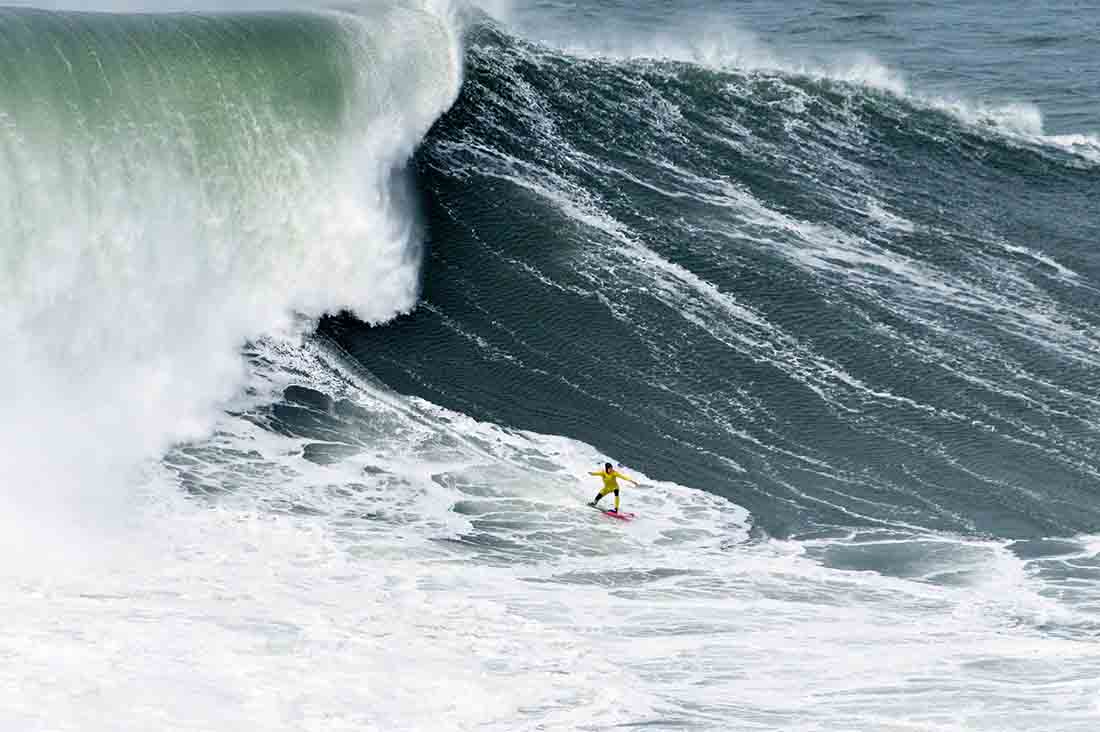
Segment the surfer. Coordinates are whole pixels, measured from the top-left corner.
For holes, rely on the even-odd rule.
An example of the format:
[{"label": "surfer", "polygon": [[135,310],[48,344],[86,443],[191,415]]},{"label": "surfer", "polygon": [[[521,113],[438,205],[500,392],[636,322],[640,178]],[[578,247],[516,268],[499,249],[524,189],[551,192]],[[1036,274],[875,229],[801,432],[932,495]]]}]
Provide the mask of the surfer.
[{"label": "surfer", "polygon": [[609,493],[613,492],[615,497],[615,506],[613,510],[616,514],[619,510],[620,504],[620,488],[617,481],[620,478],[639,486],[637,481],[615,470],[611,463],[605,463],[604,470],[589,472],[590,475],[602,477],[603,483],[603,487],[597,494],[594,500],[588,504],[593,507],[597,507],[598,502]]}]

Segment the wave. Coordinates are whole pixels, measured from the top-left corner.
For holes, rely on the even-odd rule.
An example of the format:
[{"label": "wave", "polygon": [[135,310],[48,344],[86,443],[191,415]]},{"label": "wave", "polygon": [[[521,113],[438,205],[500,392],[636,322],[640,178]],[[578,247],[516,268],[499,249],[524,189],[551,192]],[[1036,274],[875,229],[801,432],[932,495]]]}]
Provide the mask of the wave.
[{"label": "wave", "polygon": [[420,229],[407,160],[437,116],[451,104],[460,86],[459,41],[451,21],[421,10],[392,5],[364,13],[120,14],[0,9],[0,167],[0,239],[2,268],[0,337],[6,352],[0,380],[16,387],[0,415],[4,452],[0,465],[17,505],[40,502],[30,513],[44,516],[68,506],[106,501],[145,458],[156,456],[173,441],[203,433],[220,402],[236,393],[244,373],[237,349],[248,339],[264,333],[295,332],[326,311],[349,309],[369,323],[385,320],[415,304],[421,255]]},{"label": "wave", "polygon": [[[905,73],[883,63],[870,53],[856,51],[827,58],[775,48],[730,21],[729,17],[679,11],[672,17],[662,17],[634,27],[628,23],[615,32],[609,32],[601,23],[577,27],[575,18],[553,21],[538,14],[536,19],[517,20],[512,12],[491,8],[507,25],[507,32],[515,32],[532,43],[554,49],[573,58],[624,63],[669,62],[692,65],[715,71],[799,77],[827,83],[839,83],[895,97],[919,109],[941,112],[977,130],[993,133],[1014,143],[1048,148],[1070,156],[1072,164],[1095,165],[1100,159],[1100,138],[1093,134],[1060,135],[1045,133],[1042,110],[1033,103],[1016,100],[993,103],[926,92],[910,83]],[[878,17],[873,14],[852,16],[851,20],[865,21]]]},{"label": "wave", "polygon": [[[653,475],[716,492],[747,508],[769,535],[786,536],[818,526],[883,526],[898,530],[1005,536],[1061,535],[1089,532],[1091,517],[1065,507],[1088,504],[1081,487],[1096,479],[1096,451],[1074,435],[1096,433],[1100,413],[1087,385],[1098,347],[1092,333],[1097,291],[1091,284],[1090,218],[1062,218],[1053,212],[1090,210],[1095,172],[1058,150],[1016,141],[902,97],[826,77],[716,69],[684,62],[573,56],[485,23],[467,35],[466,85],[458,102],[436,125],[418,156],[434,249],[425,274],[425,308],[380,330],[364,330],[348,319],[322,327],[388,384],[482,420],[580,439]],[[1061,497],[1053,504],[1037,480]]]},{"label": "wave", "polygon": [[[563,729],[647,724],[658,728],[988,726],[990,689],[998,690],[997,729],[1092,729],[1098,569],[1097,453],[1095,219],[1096,172],[1043,145],[1021,144],[902,96],[838,78],[639,59],[578,58],[482,24],[457,44],[450,18],[395,7],[359,16],[328,13],[140,16],[4,13],[0,37],[19,39],[34,65],[0,64],[20,103],[0,96],[3,229],[0,335],[18,351],[2,368],[6,559],[0,705],[13,726],[150,728],[152,719],[179,727],[415,729]],[[641,518],[624,526],[587,509],[589,468],[618,460],[643,484],[622,497]],[[54,511],[82,523],[123,522],[129,530],[94,543],[47,525]],[[74,545],[58,566],[41,567],[42,553]]]}]

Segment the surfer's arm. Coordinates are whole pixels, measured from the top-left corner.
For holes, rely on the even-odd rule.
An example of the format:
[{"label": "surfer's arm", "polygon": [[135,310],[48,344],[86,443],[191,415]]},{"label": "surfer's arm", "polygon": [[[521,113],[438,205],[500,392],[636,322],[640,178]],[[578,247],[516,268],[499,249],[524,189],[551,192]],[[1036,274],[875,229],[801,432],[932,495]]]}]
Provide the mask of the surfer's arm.
[{"label": "surfer's arm", "polygon": [[604,472],[600,471],[592,471],[587,474],[594,476],[602,476]]},{"label": "surfer's arm", "polygon": [[617,477],[630,482],[635,485],[639,485],[638,481],[624,474],[616,472],[615,474]]}]

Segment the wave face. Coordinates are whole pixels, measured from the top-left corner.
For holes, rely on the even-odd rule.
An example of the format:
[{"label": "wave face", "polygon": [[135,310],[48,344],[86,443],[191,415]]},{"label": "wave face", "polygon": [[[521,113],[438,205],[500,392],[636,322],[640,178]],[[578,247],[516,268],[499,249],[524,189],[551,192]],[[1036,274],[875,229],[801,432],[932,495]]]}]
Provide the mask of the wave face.
[{"label": "wave face", "polygon": [[[570,730],[646,725],[656,729],[1094,730],[1096,717],[1100,542],[1096,536],[1097,213],[1100,174],[1090,134],[1047,135],[1032,106],[957,104],[917,93],[878,63],[814,66],[765,56],[732,36],[700,55],[673,36],[650,47],[585,42],[596,30],[540,44],[476,16],[459,42],[450,9],[376,5],[356,13],[116,15],[0,10],[0,334],[3,338],[0,475],[4,475],[0,723],[15,729]],[[584,474],[609,459],[644,483],[623,493],[632,524],[608,520],[583,505],[596,489]]]},{"label": "wave face", "polygon": [[0,9],[0,166],[0,229],[5,383],[16,385],[0,425],[7,445],[0,469],[21,487],[12,496],[40,495],[57,510],[82,494],[99,503],[136,460],[157,455],[172,441],[204,433],[219,401],[235,395],[244,377],[237,349],[247,338],[297,327],[292,316],[315,317],[329,309],[349,308],[367,321],[382,321],[414,305],[419,274],[420,240],[404,163],[433,120],[452,101],[458,85],[455,38],[441,20],[421,12],[391,7],[367,14],[121,15]]},{"label": "wave face", "polygon": [[343,343],[386,382],[484,419],[582,439],[652,474],[700,486],[750,509],[758,525],[774,536],[848,525],[1011,537],[1070,535],[1095,528],[1098,409],[1091,376],[1097,365],[1094,239],[1100,172],[1088,156],[958,117],[918,98],[815,75],[716,69],[670,61],[579,59],[486,29],[471,40],[464,94],[424,147],[419,164],[434,199],[430,224],[434,246],[424,306],[412,317],[378,332],[335,323]]}]

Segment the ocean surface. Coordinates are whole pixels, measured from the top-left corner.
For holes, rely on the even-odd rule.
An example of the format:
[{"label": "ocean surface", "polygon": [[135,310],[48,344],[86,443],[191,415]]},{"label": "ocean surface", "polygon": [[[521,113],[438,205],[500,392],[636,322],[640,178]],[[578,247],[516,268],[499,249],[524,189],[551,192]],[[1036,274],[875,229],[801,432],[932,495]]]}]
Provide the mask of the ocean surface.
[{"label": "ocean surface", "polygon": [[[1100,2],[1018,2],[498,0],[473,6],[425,0],[341,4],[181,1],[167,6],[108,0],[0,7],[0,726],[10,730],[802,730],[1094,732],[1100,715]],[[641,481],[621,496],[637,521],[615,522],[586,507],[605,459]]]}]

